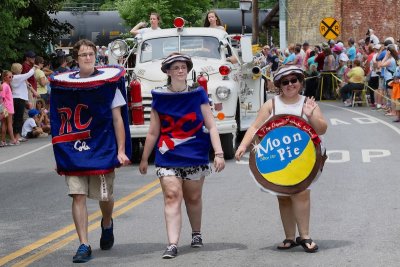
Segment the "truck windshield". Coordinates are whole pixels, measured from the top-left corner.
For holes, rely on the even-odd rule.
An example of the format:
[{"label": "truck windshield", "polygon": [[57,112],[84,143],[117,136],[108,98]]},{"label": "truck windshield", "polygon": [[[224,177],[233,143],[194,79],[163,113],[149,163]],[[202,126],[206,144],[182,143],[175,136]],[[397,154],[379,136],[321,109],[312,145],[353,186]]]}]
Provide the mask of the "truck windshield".
[{"label": "truck windshield", "polygon": [[174,37],[159,38],[147,40],[142,43],[141,47],[140,62],[142,63],[155,60],[159,60],[165,58],[170,54],[174,52],[178,52],[188,55],[192,57],[203,57],[217,59],[221,59],[220,47],[218,39],[214,37],[204,36],[181,36],[180,50],[179,52],[178,40],[179,40],[177,36],[172,36]]}]

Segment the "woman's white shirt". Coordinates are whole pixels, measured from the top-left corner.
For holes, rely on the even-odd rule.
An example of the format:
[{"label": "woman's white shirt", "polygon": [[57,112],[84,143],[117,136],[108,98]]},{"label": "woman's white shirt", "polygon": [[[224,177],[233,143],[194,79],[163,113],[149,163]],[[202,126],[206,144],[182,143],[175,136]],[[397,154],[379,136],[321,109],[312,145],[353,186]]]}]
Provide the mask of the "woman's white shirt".
[{"label": "woman's white shirt", "polygon": [[11,83],[13,98],[17,98],[22,99],[28,101],[28,88],[26,83],[27,79],[31,77],[34,73],[35,69],[31,68],[32,69],[28,72],[23,74],[17,74],[13,75],[13,79],[12,79]]}]

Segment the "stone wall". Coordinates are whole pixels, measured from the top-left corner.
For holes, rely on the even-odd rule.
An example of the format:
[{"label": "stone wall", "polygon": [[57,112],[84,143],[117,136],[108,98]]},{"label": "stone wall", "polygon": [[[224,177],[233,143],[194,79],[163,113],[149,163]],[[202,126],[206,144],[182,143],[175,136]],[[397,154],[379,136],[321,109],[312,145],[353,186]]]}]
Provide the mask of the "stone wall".
[{"label": "stone wall", "polygon": [[362,0],[287,0],[286,12],[287,16],[287,43],[302,43],[307,40],[311,45],[319,44],[324,41],[327,41],[321,34],[319,30],[321,20],[327,17],[333,17],[340,23],[341,29],[341,33],[335,40],[344,40],[346,45],[349,37],[353,37],[357,41],[366,37],[366,33],[368,28],[374,29],[375,33],[382,42],[386,37],[391,36],[398,40],[400,39],[400,19],[398,19],[400,10],[400,1],[396,0],[368,1]]}]

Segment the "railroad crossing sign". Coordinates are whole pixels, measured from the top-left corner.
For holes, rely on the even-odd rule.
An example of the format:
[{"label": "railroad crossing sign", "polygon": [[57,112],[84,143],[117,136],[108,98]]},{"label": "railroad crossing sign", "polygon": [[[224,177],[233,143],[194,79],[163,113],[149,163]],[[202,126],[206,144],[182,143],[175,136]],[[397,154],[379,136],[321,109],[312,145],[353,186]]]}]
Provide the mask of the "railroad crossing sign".
[{"label": "railroad crossing sign", "polygon": [[323,37],[327,39],[333,39],[337,38],[340,33],[340,25],[338,21],[334,18],[328,17],[322,20],[320,24],[320,32]]}]

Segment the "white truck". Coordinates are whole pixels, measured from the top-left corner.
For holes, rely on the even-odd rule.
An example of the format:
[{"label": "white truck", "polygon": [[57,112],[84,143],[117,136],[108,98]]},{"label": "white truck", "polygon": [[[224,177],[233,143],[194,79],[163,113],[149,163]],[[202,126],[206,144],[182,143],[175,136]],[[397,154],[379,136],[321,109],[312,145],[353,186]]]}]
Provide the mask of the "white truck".
[{"label": "white truck", "polygon": [[[207,79],[207,90],[212,110],[220,136],[225,158],[231,160],[234,156],[237,136],[244,132],[254,120],[258,110],[265,101],[266,94],[264,89],[265,81],[259,68],[253,64],[251,41],[249,37],[242,37],[240,41],[240,49],[233,47],[229,36],[225,31],[218,29],[198,27],[184,27],[182,21],[180,27],[149,31],[130,41],[117,40],[109,45],[110,53],[110,62],[114,61],[124,65],[127,71],[128,89],[128,99],[132,99],[129,104],[132,116],[130,131],[132,142],[134,163],[140,160],[140,148],[144,143],[149,127],[149,122],[152,98],[151,93],[152,89],[166,85],[167,81],[167,75],[161,71],[161,63],[170,53],[179,52],[191,56],[194,68],[188,75],[188,85],[195,83],[199,77]],[[135,91],[140,82],[140,91],[139,102]],[[137,120],[138,113],[142,112],[143,120]],[[228,58],[232,59],[233,63],[228,62]],[[135,88],[131,85],[133,80],[135,84]]]}]

